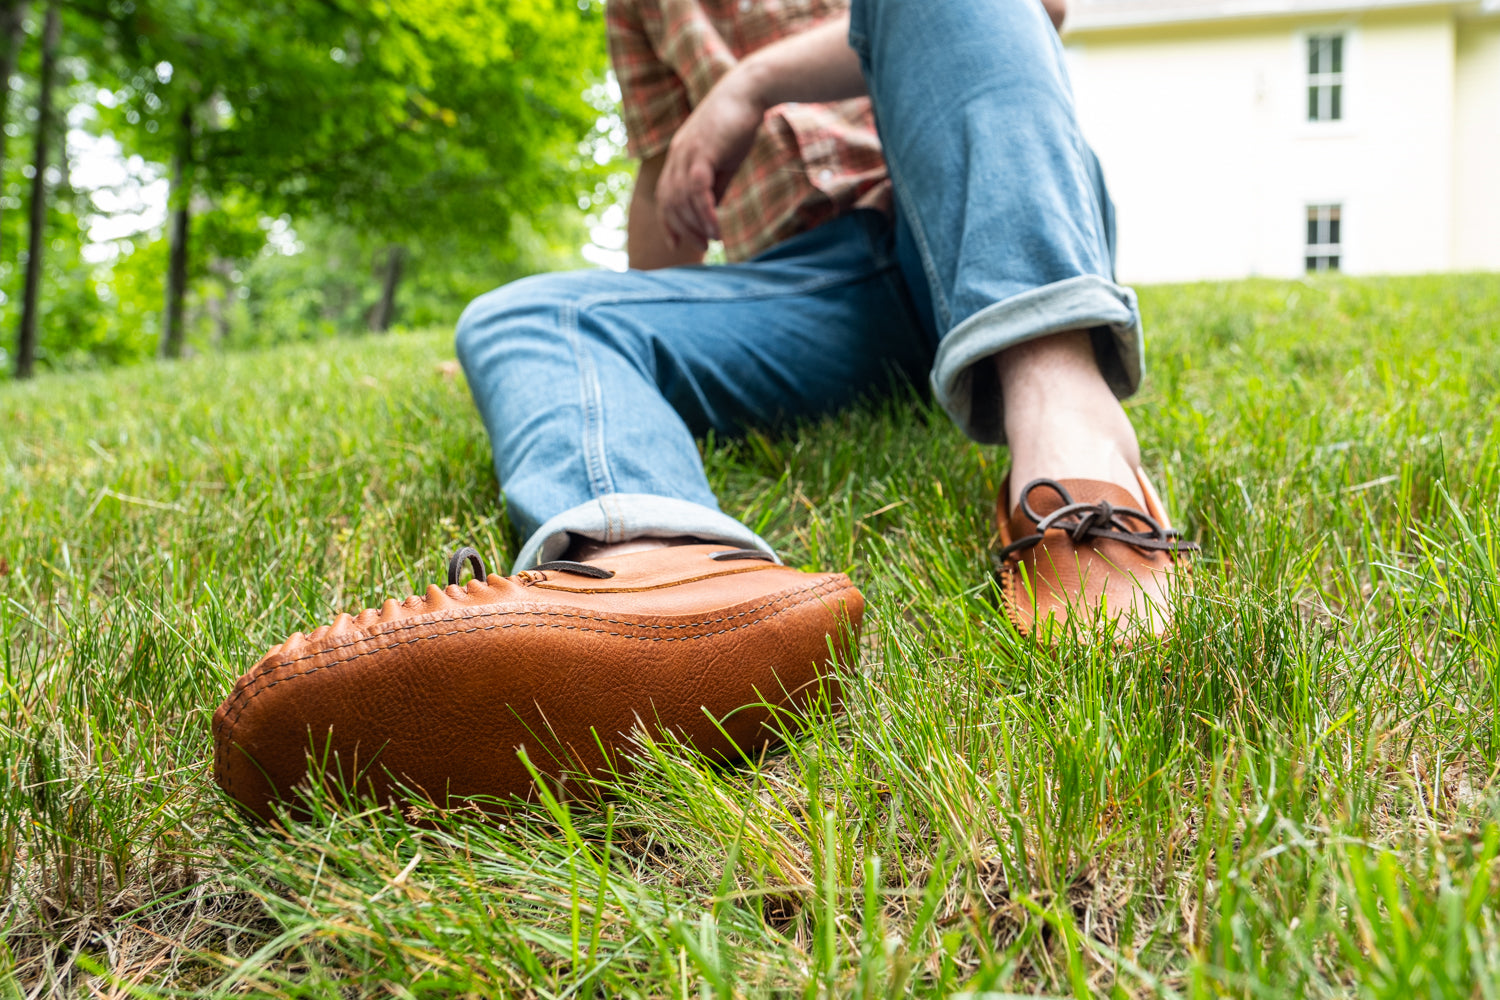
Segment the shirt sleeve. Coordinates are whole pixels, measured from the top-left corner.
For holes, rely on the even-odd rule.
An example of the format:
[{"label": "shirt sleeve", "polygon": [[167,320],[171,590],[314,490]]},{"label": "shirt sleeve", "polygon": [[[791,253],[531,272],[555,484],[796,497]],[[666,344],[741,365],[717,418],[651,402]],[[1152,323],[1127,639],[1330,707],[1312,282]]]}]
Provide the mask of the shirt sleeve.
[{"label": "shirt sleeve", "polygon": [[686,87],[681,79],[657,54],[645,24],[643,6],[649,6],[652,0],[611,0],[606,5],[607,38],[611,63],[621,88],[623,117],[627,134],[627,149],[632,156],[644,161],[665,151],[673,134],[690,113],[691,108]]}]

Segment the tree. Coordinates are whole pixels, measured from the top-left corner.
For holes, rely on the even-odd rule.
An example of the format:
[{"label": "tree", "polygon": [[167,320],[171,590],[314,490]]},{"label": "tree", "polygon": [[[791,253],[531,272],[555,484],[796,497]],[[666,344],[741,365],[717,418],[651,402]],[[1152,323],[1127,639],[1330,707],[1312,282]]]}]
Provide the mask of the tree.
[{"label": "tree", "polygon": [[[110,203],[70,197],[46,168],[57,156],[57,128],[49,133],[33,177],[11,169],[4,194],[13,199],[32,191],[32,242],[39,264],[44,249],[67,245],[30,272],[29,362],[55,364],[81,350],[111,358],[140,358],[146,338],[165,356],[179,355],[203,319],[191,306],[199,289],[219,337],[270,314],[282,336],[448,318],[455,301],[575,249],[580,241],[573,205],[599,169],[585,146],[600,114],[583,95],[604,77],[602,6],[597,0],[70,0],[49,0],[61,7],[62,49],[53,44],[47,67],[65,70],[47,92],[48,120],[55,126],[61,116],[122,143],[125,154],[165,168],[171,187],[165,239],[155,230],[119,243],[122,257],[100,264],[81,228]],[[298,270],[290,225],[341,246],[340,259],[306,263],[307,287],[287,285]],[[16,68],[27,104],[42,106],[38,49],[28,48]],[[19,25],[22,0],[0,0],[0,59],[8,24]],[[20,303],[19,268],[2,266],[7,296]],[[22,241],[16,212],[4,232],[12,258]],[[253,296],[282,294],[296,286],[294,299],[260,304]],[[150,296],[164,294],[159,310],[142,311]],[[295,317],[311,317],[308,333],[297,332]]]},{"label": "tree", "polygon": [[387,248],[383,269],[384,273],[380,298],[372,311],[369,326],[372,332],[383,333],[389,329],[394,319],[396,293],[404,268],[407,251],[403,245],[395,244]]},{"label": "tree", "polygon": [[[196,191],[217,199],[238,192],[252,193],[274,214],[323,215],[359,230],[383,250],[382,298],[370,315],[371,326],[383,329],[394,320],[398,284],[413,262],[413,247],[460,228],[502,246],[515,219],[537,220],[549,206],[572,199],[579,187],[579,147],[598,115],[582,94],[603,68],[603,37],[598,8],[571,0],[402,0],[379,5],[349,0],[219,0],[153,0],[140,9],[142,64],[156,69],[135,77],[129,107],[141,124],[130,131],[134,147],[155,160],[172,160],[172,274],[183,275],[188,265],[189,206]],[[169,279],[162,352],[170,357],[179,351],[184,280]]]},{"label": "tree", "polygon": [[[412,70],[421,84],[403,98],[409,115],[384,146],[381,157],[368,158],[329,178],[328,188],[308,191],[359,228],[409,249],[438,244],[450,249],[456,233],[468,238],[470,253],[509,244],[513,225],[538,223],[550,207],[573,200],[598,168],[578,151],[600,115],[583,97],[587,86],[603,76],[603,27],[597,11],[566,0],[512,0],[508,4],[476,7],[470,0],[445,0],[437,4],[408,1],[391,5],[402,28],[418,40]],[[384,298],[393,304],[374,315],[387,320],[394,310],[395,284],[402,272],[387,267]]]},{"label": "tree", "polygon": [[42,53],[37,124],[34,145],[34,170],[31,194],[28,249],[23,306],[18,336],[15,374],[18,379],[30,378],[34,369],[41,275],[46,246],[45,229],[48,207],[47,174],[50,158],[50,146],[55,126],[52,100],[56,74],[56,57],[61,31],[61,18],[57,0],[49,0],[42,35]]},{"label": "tree", "polygon": [[184,317],[185,298],[188,280],[188,259],[192,189],[193,151],[192,134],[194,121],[192,104],[184,102],[179,111],[176,132],[177,148],[173,154],[169,206],[169,254],[164,315],[159,353],[161,357],[174,358],[181,356],[185,342]]},{"label": "tree", "polygon": [[0,165],[5,162],[5,139],[4,126],[9,117],[10,81],[15,69],[20,48],[24,39],[24,16],[28,6],[27,0],[0,0]]}]

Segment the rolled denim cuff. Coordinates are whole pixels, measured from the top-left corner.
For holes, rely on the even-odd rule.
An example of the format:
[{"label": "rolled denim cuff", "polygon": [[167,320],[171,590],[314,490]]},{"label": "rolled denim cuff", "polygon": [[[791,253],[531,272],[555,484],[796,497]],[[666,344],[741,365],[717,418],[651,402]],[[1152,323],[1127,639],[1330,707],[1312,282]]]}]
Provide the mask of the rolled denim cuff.
[{"label": "rolled denim cuff", "polygon": [[988,360],[1003,350],[1029,340],[1068,330],[1091,329],[1095,355],[1106,383],[1120,399],[1137,391],[1144,373],[1141,320],[1134,291],[1096,275],[1083,275],[1033,289],[991,305],[964,320],[943,338],[932,367],[931,383],[935,398],[971,440],[989,444],[1004,444],[1003,402],[997,374]]},{"label": "rolled denim cuff", "polygon": [[709,543],[719,543],[764,551],[780,562],[771,546],[742,523],[718,511],[690,501],[646,494],[617,494],[605,495],[576,506],[553,517],[536,530],[524,545],[511,571],[516,573],[561,557],[570,545],[572,535],[579,535],[601,543],[616,543],[644,537],[692,536]]}]

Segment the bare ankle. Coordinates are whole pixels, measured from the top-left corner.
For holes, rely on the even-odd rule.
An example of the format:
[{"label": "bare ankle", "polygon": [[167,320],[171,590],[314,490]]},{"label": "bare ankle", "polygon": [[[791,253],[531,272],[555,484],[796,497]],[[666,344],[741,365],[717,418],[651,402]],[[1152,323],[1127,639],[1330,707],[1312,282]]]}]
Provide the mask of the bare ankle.
[{"label": "bare ankle", "polygon": [[1002,391],[1006,432],[1012,464],[1010,504],[1014,505],[1023,486],[1034,478],[1087,478],[1113,482],[1143,501],[1135,471],[1140,462],[1138,441],[1127,415],[1099,372],[1088,330],[1074,330],[1029,341],[1002,352],[995,360]]}]

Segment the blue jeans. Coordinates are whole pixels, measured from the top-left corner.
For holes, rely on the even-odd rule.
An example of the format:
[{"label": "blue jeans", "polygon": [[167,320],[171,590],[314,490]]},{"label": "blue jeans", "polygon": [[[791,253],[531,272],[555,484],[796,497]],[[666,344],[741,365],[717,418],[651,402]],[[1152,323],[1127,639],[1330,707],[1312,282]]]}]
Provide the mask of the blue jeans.
[{"label": "blue jeans", "polygon": [[1078,131],[1059,40],[1038,0],[853,0],[850,41],[862,61],[897,199],[895,218],[860,210],[797,237],[744,264],[626,272],[591,271],[533,276],[503,287],[472,302],[458,323],[457,352],[489,434],[512,523],[527,537],[516,570],[558,557],[577,535],[598,541],[678,535],[772,551],[752,530],[720,511],[706,481],[694,437],[712,429],[721,436],[827,413],[889,385],[893,374],[929,379],[936,400],[975,441],[1003,443],[1002,401],[991,357],[1016,343],[1066,330],[1090,328],[1102,376],[1120,397],[1135,391],[1142,374],[1141,327],[1134,293],[1113,281],[1113,212],[1097,161]]}]

